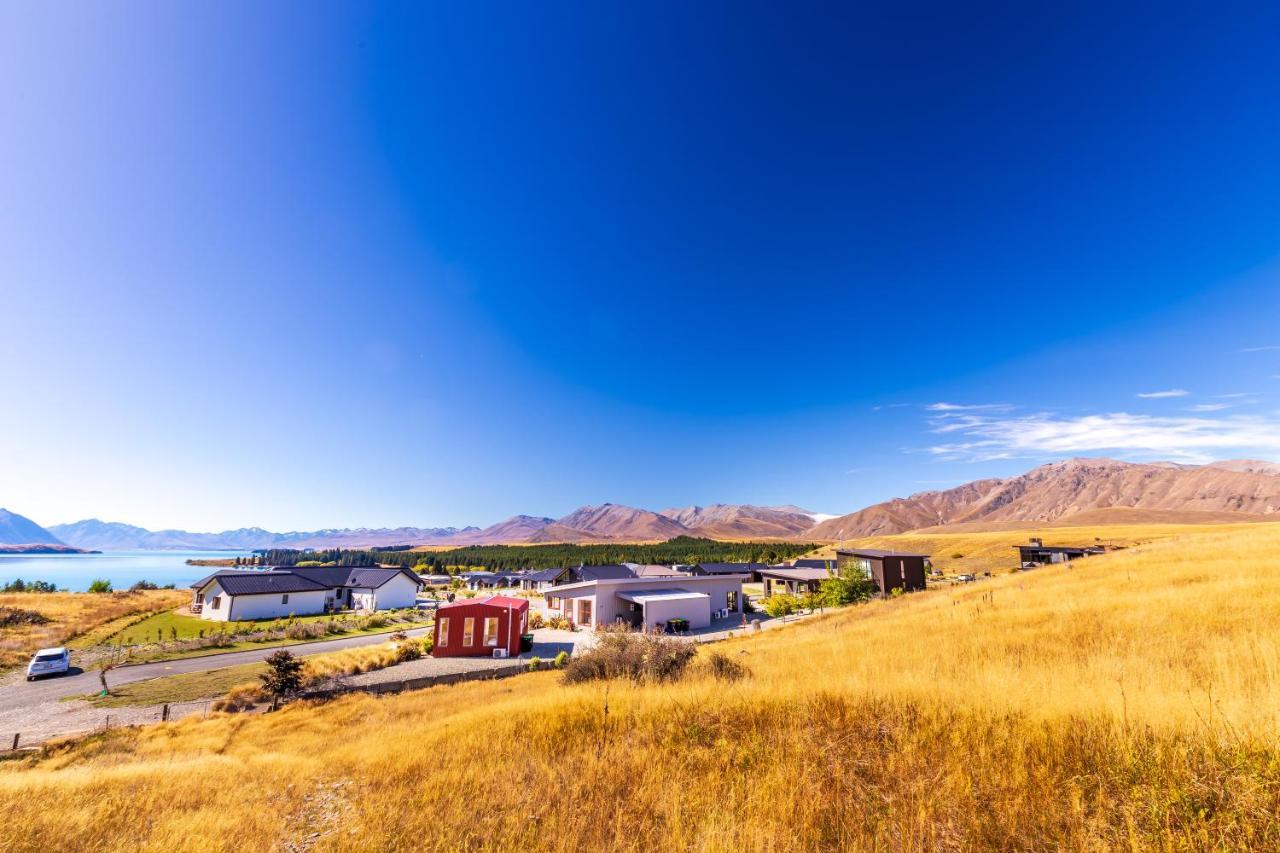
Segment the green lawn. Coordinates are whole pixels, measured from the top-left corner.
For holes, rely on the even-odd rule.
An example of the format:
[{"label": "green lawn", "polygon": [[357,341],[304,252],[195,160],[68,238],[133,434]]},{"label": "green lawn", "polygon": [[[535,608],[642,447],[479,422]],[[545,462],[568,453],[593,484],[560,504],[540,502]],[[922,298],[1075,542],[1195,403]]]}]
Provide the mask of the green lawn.
[{"label": "green lawn", "polygon": [[[174,639],[185,639],[210,635],[225,627],[229,632],[240,626],[262,629],[285,623],[288,619],[273,619],[252,621],[222,622],[206,620],[193,616],[180,614],[175,610],[154,615],[136,624],[120,630],[105,641],[107,645],[121,643],[128,644],[163,641],[168,642]],[[320,614],[292,617],[292,621],[300,623],[322,621],[334,618],[341,618],[344,614]]]}]

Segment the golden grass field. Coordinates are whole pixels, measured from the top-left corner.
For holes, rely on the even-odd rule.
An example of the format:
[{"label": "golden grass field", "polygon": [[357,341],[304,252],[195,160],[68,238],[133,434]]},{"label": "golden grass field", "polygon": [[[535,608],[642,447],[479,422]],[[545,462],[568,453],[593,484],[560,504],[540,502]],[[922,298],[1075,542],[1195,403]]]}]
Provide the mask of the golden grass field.
[{"label": "golden grass field", "polygon": [[149,590],[106,593],[0,593],[0,609],[9,608],[39,612],[51,621],[43,624],[0,629],[0,669],[25,664],[36,649],[64,645],[73,638],[98,633],[107,628],[121,627],[133,617],[174,608],[190,599],[190,592],[182,590]]},{"label": "golden grass field", "polygon": [[[715,647],[748,664],[753,676],[731,684],[700,674],[671,685],[590,684],[565,688],[553,672],[439,688],[383,699],[361,696],[254,717],[223,716],[101,735],[0,764],[0,847],[11,849],[314,850],[684,850],[1278,849],[1280,831],[1280,523],[1096,533],[1132,547],[1083,561],[858,606]],[[935,553],[1003,552],[1025,532],[928,537]],[[912,537],[892,537],[882,544],[915,549]],[[1047,539],[1072,541],[1072,533],[1055,530]]]}]

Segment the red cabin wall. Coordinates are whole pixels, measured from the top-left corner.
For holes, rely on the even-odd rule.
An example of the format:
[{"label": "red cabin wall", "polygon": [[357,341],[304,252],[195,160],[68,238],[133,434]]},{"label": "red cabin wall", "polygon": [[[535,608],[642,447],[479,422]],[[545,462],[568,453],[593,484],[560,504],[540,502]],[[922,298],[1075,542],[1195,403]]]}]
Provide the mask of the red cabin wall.
[{"label": "red cabin wall", "polygon": [[[523,608],[509,608],[505,605],[465,604],[442,608],[437,612],[433,636],[433,657],[492,657],[494,647],[483,645],[483,623],[485,618],[498,617],[498,648],[506,648],[513,659],[520,654],[520,628],[521,618],[528,610],[527,601]],[[463,645],[464,621],[467,617],[476,619],[473,645],[469,647]],[[449,619],[449,631],[448,644],[442,649],[439,635],[441,620],[444,616]],[[509,617],[515,624],[514,630],[510,626]]]}]

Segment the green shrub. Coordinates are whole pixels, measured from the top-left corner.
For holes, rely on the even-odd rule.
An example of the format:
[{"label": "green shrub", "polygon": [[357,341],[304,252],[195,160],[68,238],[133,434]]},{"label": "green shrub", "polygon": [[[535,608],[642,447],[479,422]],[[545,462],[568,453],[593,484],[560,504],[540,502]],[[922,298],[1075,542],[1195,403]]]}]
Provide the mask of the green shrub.
[{"label": "green shrub", "polygon": [[870,599],[879,591],[873,580],[863,577],[832,577],[822,581],[820,588],[820,595],[825,606],[836,607]]},{"label": "green shrub", "polygon": [[799,602],[794,596],[787,594],[776,594],[764,599],[763,606],[765,611],[770,617],[779,618],[795,613],[799,608]]},{"label": "green shrub", "polygon": [[553,666],[557,669],[563,669],[569,661],[569,656],[567,652],[561,650],[553,660]]},{"label": "green shrub", "polygon": [[532,672],[537,671],[541,668],[542,662],[540,658],[535,656],[528,661],[528,670]]},{"label": "green shrub", "polygon": [[88,587],[88,592],[100,594],[112,592],[112,586],[110,581],[105,579],[94,579]]}]

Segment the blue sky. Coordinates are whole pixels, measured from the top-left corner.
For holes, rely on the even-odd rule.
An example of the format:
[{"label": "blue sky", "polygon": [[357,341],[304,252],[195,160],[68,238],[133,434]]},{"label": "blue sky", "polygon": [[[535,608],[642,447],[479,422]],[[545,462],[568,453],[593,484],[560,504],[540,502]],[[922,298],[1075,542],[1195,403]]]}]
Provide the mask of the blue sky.
[{"label": "blue sky", "polygon": [[5,5],[0,22],[0,504],[47,524],[89,517],[189,528],[487,524],[518,511],[558,516],[582,504],[795,503],[828,513],[1078,454],[1181,461],[1280,454],[1280,58],[1273,45],[1280,9],[1229,4],[1202,15],[1163,6],[1133,13],[1094,3],[1054,15],[1024,4],[976,7],[711,4],[232,4]]}]

